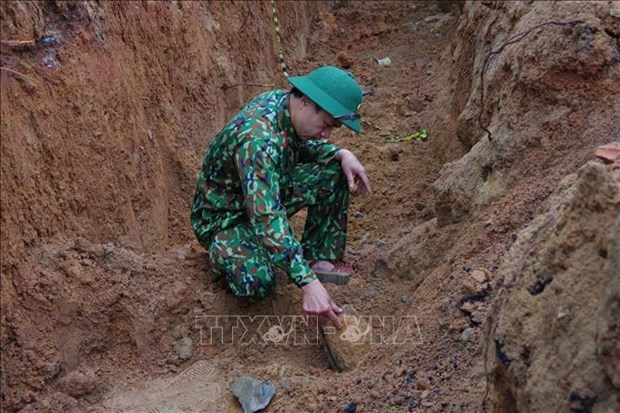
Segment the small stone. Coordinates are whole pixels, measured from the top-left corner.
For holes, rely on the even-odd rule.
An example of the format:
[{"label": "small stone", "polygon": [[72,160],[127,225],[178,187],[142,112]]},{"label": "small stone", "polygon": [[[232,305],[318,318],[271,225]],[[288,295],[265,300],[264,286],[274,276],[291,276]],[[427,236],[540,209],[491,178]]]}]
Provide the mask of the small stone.
[{"label": "small stone", "polygon": [[487,281],[488,280],[487,273],[483,270],[475,270],[469,275],[476,281],[480,283],[483,283]]},{"label": "small stone", "polygon": [[470,301],[466,301],[466,302],[462,304],[459,308],[463,311],[469,314],[471,314],[475,309],[475,308],[474,304]]},{"label": "small stone", "polygon": [[430,394],[430,390],[424,390],[421,395],[421,399],[426,399],[429,395]]},{"label": "small stone", "polygon": [[371,96],[375,94],[375,90],[374,87],[370,86],[368,87],[362,87],[362,95],[364,96],[369,95],[367,96]]},{"label": "small stone", "polygon": [[466,297],[474,295],[478,293],[480,289],[480,284],[475,281],[475,280],[468,276],[464,276],[462,280],[461,287],[461,291],[462,295]]},{"label": "small stone", "polygon": [[193,343],[190,337],[184,337],[178,341],[176,345],[175,350],[181,360],[186,360],[192,357],[193,351]]},{"label": "small stone", "polygon": [[474,331],[474,328],[470,327],[464,330],[461,335],[461,342],[465,344],[466,343],[468,342],[470,338]]},{"label": "small stone", "polygon": [[262,382],[251,377],[247,376],[243,376],[234,383],[231,389],[232,392],[239,401],[243,409],[244,413],[253,413],[263,409],[267,406],[275,394],[275,389],[270,381],[266,381]]},{"label": "small stone", "polygon": [[84,396],[93,392],[96,388],[99,380],[94,370],[90,369],[81,369],[79,370],[75,370],[69,373],[58,381],[61,391],[67,395],[76,398]]},{"label": "small stone", "polygon": [[357,413],[357,403],[353,402],[352,402],[348,404],[348,406],[344,409],[344,413]]},{"label": "small stone", "polygon": [[425,22],[427,23],[431,23],[436,22],[440,20],[440,16],[436,15],[432,15],[434,16],[429,16],[425,18]]},{"label": "small stone", "polygon": [[377,239],[376,246],[380,248],[386,245],[386,242],[380,239],[378,241]]},{"label": "small stone", "polygon": [[406,294],[402,296],[401,301],[405,304],[407,304],[410,298],[410,296]]}]

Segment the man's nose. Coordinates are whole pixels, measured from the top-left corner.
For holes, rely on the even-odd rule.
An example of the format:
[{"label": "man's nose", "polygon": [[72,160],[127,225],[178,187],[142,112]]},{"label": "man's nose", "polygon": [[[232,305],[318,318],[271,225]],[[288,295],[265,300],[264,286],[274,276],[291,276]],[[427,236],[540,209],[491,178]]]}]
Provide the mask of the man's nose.
[{"label": "man's nose", "polygon": [[323,129],[320,135],[320,137],[324,139],[328,139],[331,133],[332,129],[333,128],[325,128],[327,129]]}]

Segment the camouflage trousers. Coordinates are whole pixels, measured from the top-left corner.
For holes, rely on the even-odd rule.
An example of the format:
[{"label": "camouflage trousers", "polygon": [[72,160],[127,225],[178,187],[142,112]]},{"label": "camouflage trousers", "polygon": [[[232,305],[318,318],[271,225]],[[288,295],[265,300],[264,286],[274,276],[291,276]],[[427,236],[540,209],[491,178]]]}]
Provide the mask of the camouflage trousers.
[{"label": "camouflage trousers", "polygon": [[[337,161],[326,165],[311,163],[299,164],[296,168],[288,188],[281,188],[281,201],[285,207],[289,218],[301,209],[307,207],[307,217],[301,243],[305,260],[341,260],[344,254],[346,239],[349,196],[347,181]],[[213,276],[217,278],[224,276],[231,291],[237,296],[264,299],[274,291],[276,284],[275,268],[269,252],[259,245],[247,219],[234,226],[223,230],[215,235],[208,251]]]}]

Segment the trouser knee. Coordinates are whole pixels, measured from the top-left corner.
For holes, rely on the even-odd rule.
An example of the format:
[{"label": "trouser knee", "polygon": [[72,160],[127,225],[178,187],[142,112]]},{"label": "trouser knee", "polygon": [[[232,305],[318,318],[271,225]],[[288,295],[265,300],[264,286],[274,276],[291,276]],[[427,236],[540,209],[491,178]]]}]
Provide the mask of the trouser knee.
[{"label": "trouser knee", "polygon": [[260,249],[237,237],[230,231],[224,231],[215,237],[209,251],[211,270],[215,278],[225,277],[228,288],[237,296],[259,300],[266,298],[276,289],[276,279],[273,266]]}]

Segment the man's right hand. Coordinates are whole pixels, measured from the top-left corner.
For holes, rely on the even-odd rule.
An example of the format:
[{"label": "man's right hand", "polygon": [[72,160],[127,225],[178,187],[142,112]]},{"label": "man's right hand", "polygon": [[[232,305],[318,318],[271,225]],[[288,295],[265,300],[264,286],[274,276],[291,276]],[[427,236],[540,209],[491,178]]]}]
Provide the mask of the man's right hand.
[{"label": "man's right hand", "polygon": [[303,298],[302,309],[304,314],[309,316],[314,315],[318,316],[320,325],[325,323],[321,322],[326,318],[330,320],[338,330],[342,327],[342,325],[336,314],[342,312],[342,311],[333,301],[324,287],[319,280],[316,280],[302,287],[303,293]]}]

